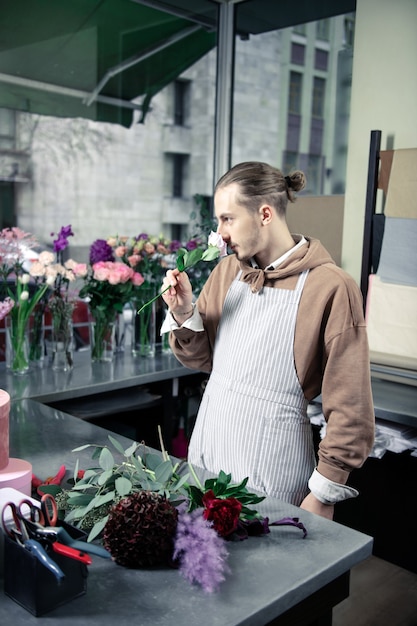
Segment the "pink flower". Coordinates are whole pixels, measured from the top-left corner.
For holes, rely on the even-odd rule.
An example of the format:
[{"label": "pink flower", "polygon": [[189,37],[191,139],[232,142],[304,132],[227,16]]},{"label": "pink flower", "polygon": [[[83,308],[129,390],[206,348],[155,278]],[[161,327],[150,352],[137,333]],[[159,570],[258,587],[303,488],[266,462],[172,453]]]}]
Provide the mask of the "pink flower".
[{"label": "pink flower", "polygon": [[128,262],[131,267],[135,267],[142,259],[141,255],[137,254],[133,254],[127,258]]},{"label": "pink flower", "polygon": [[135,272],[132,277],[132,282],[134,286],[140,286],[144,283],[144,279],[141,273]]},{"label": "pink flower", "polygon": [[125,246],[119,246],[115,248],[114,253],[117,258],[121,258],[125,255],[127,251],[127,247]]},{"label": "pink flower", "polygon": [[88,269],[87,264],[83,263],[73,263],[70,268],[74,273],[76,277],[80,277],[82,278],[86,276],[88,272]]},{"label": "pink flower", "polygon": [[0,320],[4,319],[14,306],[14,302],[11,298],[7,297],[3,302],[0,302]]}]

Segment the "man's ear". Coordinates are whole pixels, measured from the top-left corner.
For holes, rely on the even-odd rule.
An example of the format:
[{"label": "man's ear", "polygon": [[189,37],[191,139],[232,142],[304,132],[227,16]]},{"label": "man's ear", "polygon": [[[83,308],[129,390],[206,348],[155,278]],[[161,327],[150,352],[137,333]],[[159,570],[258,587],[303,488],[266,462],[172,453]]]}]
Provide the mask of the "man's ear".
[{"label": "man's ear", "polygon": [[262,224],[265,225],[269,224],[271,222],[273,213],[273,209],[268,205],[262,205],[259,210],[259,212],[261,219]]}]

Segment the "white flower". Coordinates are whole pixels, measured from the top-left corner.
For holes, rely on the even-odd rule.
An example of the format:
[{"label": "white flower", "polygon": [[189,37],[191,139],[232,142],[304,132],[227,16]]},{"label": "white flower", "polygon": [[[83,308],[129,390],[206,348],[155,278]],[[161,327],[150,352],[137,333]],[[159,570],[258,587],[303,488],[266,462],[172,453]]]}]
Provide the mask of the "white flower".
[{"label": "white flower", "polygon": [[46,284],[50,286],[54,284],[55,280],[55,278],[53,274],[46,276]]},{"label": "white flower", "polygon": [[209,236],[208,239],[208,245],[216,246],[219,250],[219,257],[223,257],[227,255],[227,245],[220,234],[220,233],[212,231],[211,231]]},{"label": "white flower", "polygon": [[45,265],[38,261],[33,261],[29,270],[30,275],[34,277],[40,277],[44,276],[45,272]]},{"label": "white flower", "polygon": [[39,254],[39,259],[38,257],[39,262],[46,266],[51,264],[55,262],[55,257],[54,253],[48,251],[44,251]]},{"label": "white flower", "polygon": [[23,290],[20,296],[20,300],[23,301],[27,301],[29,298],[29,292],[27,290]]},{"label": "white flower", "polygon": [[27,285],[30,281],[30,275],[28,274],[24,274],[20,276],[19,275],[18,281],[23,285]]}]

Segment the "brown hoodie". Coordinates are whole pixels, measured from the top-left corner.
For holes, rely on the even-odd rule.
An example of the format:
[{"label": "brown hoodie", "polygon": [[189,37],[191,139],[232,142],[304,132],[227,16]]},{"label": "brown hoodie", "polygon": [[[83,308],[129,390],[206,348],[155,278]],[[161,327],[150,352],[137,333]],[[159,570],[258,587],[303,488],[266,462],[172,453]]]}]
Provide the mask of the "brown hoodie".
[{"label": "brown hoodie", "polygon": [[318,240],[307,238],[308,245],[300,247],[275,270],[257,270],[231,255],[221,260],[209,277],[197,301],[197,306],[203,320],[205,332],[196,332],[183,327],[171,333],[171,346],[178,360],[187,367],[211,373],[213,349],[218,325],[227,291],[238,272],[242,270],[241,280],[250,284],[255,298],[262,287],[294,289],[299,275],[305,269],[310,269],[301,298],[297,318],[294,343],[294,355],[296,371],[305,396],[309,401],[321,394],[323,413],[327,422],[326,435],[320,443],[318,470],[325,477],[338,483],[345,484],[351,471],[364,463],[372,447],[374,435],[374,414],[370,378],[370,367],[368,345],[361,293],[353,279],[335,264],[326,250]]}]

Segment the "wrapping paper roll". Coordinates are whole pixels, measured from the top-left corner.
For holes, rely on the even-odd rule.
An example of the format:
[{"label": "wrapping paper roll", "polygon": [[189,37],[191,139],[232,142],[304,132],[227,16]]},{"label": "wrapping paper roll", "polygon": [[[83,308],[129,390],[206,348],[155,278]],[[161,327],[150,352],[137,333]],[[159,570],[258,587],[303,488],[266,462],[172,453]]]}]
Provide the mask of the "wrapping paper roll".
[{"label": "wrapping paper roll", "polygon": [[5,391],[0,389],[0,471],[9,465],[9,424],[10,402],[10,395]]}]

